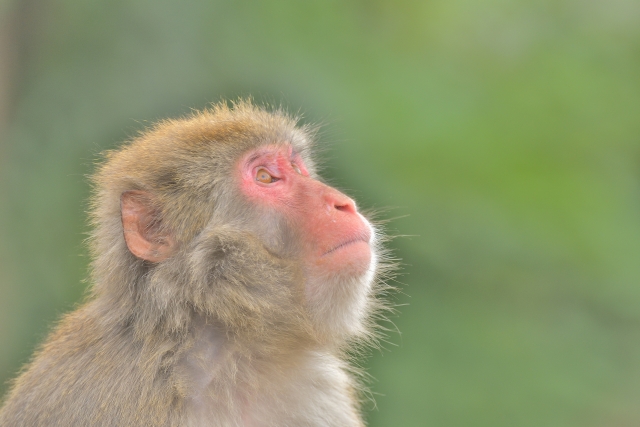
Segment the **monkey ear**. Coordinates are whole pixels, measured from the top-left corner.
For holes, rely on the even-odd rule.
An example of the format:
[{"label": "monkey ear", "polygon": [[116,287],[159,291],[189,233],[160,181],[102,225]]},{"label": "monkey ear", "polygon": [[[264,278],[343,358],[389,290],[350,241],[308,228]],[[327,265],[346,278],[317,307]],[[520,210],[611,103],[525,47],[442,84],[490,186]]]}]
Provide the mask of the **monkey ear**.
[{"label": "monkey ear", "polygon": [[141,259],[156,263],[164,260],[172,254],[175,248],[175,240],[173,236],[162,231],[156,210],[152,206],[151,197],[148,193],[141,191],[126,191],[121,196],[121,216],[125,241],[131,253]]}]

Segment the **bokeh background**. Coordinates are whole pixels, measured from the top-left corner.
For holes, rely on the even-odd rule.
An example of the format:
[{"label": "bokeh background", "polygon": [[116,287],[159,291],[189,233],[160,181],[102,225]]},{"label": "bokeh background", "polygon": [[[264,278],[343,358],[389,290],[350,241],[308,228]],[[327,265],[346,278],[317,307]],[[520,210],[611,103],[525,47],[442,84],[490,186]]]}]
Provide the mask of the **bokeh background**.
[{"label": "bokeh background", "polygon": [[87,179],[98,153],[131,136],[156,119],[183,114],[224,98],[247,96],[305,114],[303,121],[324,123],[321,139],[327,148],[325,176],[369,208],[382,209],[391,234],[400,236],[390,244],[404,263],[397,296],[400,314],[391,319],[401,333],[390,331],[387,343],[364,362],[375,379],[371,385],[377,404],[365,407],[370,426],[638,426],[640,420],[640,3],[635,0],[513,0],[275,1],[149,0],[3,0],[0,7],[0,392],[61,315],[79,303],[87,285],[86,221]]}]

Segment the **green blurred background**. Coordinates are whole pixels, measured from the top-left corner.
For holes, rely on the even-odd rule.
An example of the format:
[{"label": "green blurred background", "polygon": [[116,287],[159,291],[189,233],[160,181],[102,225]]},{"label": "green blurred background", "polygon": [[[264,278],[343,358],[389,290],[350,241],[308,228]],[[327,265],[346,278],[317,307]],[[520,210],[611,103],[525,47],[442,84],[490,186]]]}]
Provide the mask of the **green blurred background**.
[{"label": "green blurred background", "polygon": [[324,175],[367,207],[386,209],[390,234],[403,235],[390,244],[404,261],[401,290],[395,299],[401,314],[392,319],[402,333],[390,332],[388,344],[367,360],[377,405],[366,406],[370,426],[640,426],[640,4],[637,0],[325,1],[5,0],[0,5],[0,382],[2,391],[60,315],[77,305],[86,287],[85,213],[89,191],[86,178],[100,150],[112,147],[156,119],[188,113],[220,99],[248,96],[303,112],[305,121],[326,123],[320,139],[329,147]]}]

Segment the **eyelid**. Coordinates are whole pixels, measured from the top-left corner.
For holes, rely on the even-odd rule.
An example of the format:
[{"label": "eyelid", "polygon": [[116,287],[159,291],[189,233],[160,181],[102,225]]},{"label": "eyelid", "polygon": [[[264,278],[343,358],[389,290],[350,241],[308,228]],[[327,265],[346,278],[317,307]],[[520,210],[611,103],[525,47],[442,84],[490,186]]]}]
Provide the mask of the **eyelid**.
[{"label": "eyelid", "polygon": [[254,174],[261,169],[265,169],[268,173],[275,177],[279,179],[281,178],[280,175],[282,175],[278,172],[274,171],[274,169],[272,166],[268,166],[263,164],[260,164],[253,168],[254,172]]}]

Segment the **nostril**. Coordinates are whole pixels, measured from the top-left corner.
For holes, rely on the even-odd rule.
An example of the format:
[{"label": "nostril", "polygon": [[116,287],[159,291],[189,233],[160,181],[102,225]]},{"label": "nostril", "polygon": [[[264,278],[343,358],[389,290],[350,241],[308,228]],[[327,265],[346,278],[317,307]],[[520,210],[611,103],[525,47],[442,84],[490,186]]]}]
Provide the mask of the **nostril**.
[{"label": "nostril", "polygon": [[340,212],[357,214],[357,209],[355,203],[352,199],[340,192],[329,187],[324,196],[324,200],[328,209],[334,208]]},{"label": "nostril", "polygon": [[342,212],[349,213],[354,213],[357,211],[355,205],[355,204],[351,199],[347,198],[347,200],[337,201],[334,204],[335,209]]},{"label": "nostril", "polygon": [[350,212],[353,211],[352,207],[348,204],[344,204],[342,205],[335,205],[335,208],[340,211],[346,212]]}]

